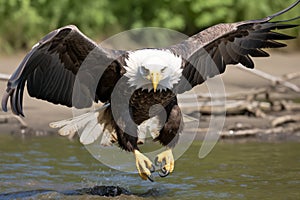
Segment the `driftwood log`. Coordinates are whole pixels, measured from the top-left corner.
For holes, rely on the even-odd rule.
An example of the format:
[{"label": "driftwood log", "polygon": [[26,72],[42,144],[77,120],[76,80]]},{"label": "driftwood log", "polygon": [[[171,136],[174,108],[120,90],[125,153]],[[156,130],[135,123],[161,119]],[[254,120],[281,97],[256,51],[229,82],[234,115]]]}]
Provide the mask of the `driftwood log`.
[{"label": "driftwood log", "polygon": [[234,137],[249,136],[253,136],[259,134],[265,134],[263,135],[271,134],[288,133],[292,133],[300,130],[300,125],[299,123],[297,124],[290,125],[285,127],[286,126],[273,127],[264,129],[258,128],[249,129],[239,130],[233,130],[225,131],[221,132],[221,137]]},{"label": "driftwood log", "polygon": [[[211,98],[210,94],[198,94],[198,99],[200,103],[188,102],[183,102],[181,106],[184,109],[196,108],[201,114],[210,115],[210,114],[215,115],[225,113],[228,115],[241,115],[247,113],[266,120],[269,125],[268,128],[254,128],[248,127],[248,128],[236,126],[234,129],[230,129],[224,130],[220,133],[221,137],[235,137],[252,136],[260,134],[265,134],[292,133],[300,130],[300,114],[296,113],[300,111],[300,102],[298,103],[286,98],[292,97],[293,98],[300,98],[299,94],[300,90],[300,87],[288,81],[293,79],[300,78],[300,72],[296,72],[284,75],[280,77],[273,76],[259,70],[250,70],[243,67],[240,69],[245,70],[270,81],[270,84],[262,88],[256,88],[251,90],[225,94],[225,96],[214,94],[213,99],[226,99],[226,102],[219,101],[211,102]],[[182,97],[182,98],[186,100],[195,98],[193,95],[187,95]],[[201,129],[200,132],[207,132],[207,129]],[[271,98],[275,96],[277,98]]]},{"label": "driftwood log", "polygon": [[296,85],[290,82],[289,81],[289,80],[294,79],[299,76],[298,71],[297,73],[287,74],[286,74],[281,77],[274,76],[272,75],[257,69],[250,69],[246,68],[239,64],[238,67],[243,70],[249,72],[267,80],[270,81],[273,86],[277,85],[281,85],[292,90],[296,92],[300,92],[300,88]]},{"label": "driftwood log", "polygon": [[0,115],[0,120],[1,120],[0,122],[2,123],[6,123],[9,121],[7,120],[14,119],[18,122],[19,122],[21,126],[19,127],[22,129],[27,128],[28,126],[26,122],[25,123],[24,119],[18,116],[11,114],[2,114],[4,115]]},{"label": "driftwood log", "polygon": [[297,121],[299,125],[300,123],[299,124],[300,120],[300,116],[299,114],[297,115],[287,115],[276,117],[273,119],[271,123],[273,127],[276,127],[282,125],[286,123],[295,122],[297,123]]},{"label": "driftwood log", "polygon": [[10,75],[6,74],[0,73],[0,81],[7,81],[9,79]]}]

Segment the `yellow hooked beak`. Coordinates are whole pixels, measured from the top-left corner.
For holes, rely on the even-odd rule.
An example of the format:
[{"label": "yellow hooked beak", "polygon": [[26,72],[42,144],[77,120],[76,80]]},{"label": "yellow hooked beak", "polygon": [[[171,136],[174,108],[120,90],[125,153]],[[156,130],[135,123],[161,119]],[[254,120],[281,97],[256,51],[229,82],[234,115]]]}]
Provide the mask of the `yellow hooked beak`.
[{"label": "yellow hooked beak", "polygon": [[161,74],[158,72],[154,72],[150,73],[150,80],[152,81],[154,92],[156,92],[157,87],[161,79]]}]

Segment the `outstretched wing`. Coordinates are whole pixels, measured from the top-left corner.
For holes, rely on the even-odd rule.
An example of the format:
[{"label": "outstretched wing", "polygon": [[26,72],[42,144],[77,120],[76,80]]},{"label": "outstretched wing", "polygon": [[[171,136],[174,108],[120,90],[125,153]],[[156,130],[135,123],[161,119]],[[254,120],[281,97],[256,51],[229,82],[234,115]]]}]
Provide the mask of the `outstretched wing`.
[{"label": "outstretched wing", "polygon": [[[122,52],[105,49],[100,47],[94,42],[83,34],[74,25],[69,25],[53,31],[48,34],[38,42],[26,56],[20,64],[16,71],[12,75],[7,84],[7,88],[2,100],[2,109],[7,112],[7,105],[9,98],[12,110],[16,115],[23,115],[23,109],[22,102],[25,83],[27,82],[27,89],[30,96],[45,100],[57,104],[65,105],[70,107],[75,105],[72,102],[73,89],[76,82],[76,76],[87,58],[91,53],[93,58],[89,59],[87,64],[91,65],[91,70],[83,69],[83,73],[81,73],[82,79],[84,83],[92,84],[100,84],[98,74],[104,71],[108,72],[105,77],[103,76],[101,81],[104,82],[108,79],[112,81],[117,79],[120,73],[110,73],[116,70],[116,64],[110,64],[115,62],[115,60]],[[107,97],[99,98],[95,91],[89,91],[89,87],[83,85],[78,86],[88,95],[81,95],[85,98],[79,107],[88,106],[95,100],[108,101]],[[97,91],[105,93],[109,88],[102,88],[98,85]],[[77,81],[78,85],[82,83]]]},{"label": "outstretched wing", "polygon": [[289,22],[300,18],[299,16],[289,20],[270,22],[271,19],[288,11],[300,2],[299,0],[289,7],[275,14],[260,20],[253,20],[227,24],[221,24],[213,26],[189,38],[181,43],[170,47],[169,49],[178,55],[181,55],[185,61],[183,64],[183,75],[185,79],[180,82],[177,87],[177,92],[182,93],[199,84],[203,83],[206,79],[222,73],[225,71],[226,65],[231,64],[236,64],[240,63],[246,67],[253,68],[254,64],[250,57],[266,57],[270,55],[261,49],[264,48],[277,48],[284,47],[287,45],[274,40],[284,40],[293,39],[294,37],[272,31],[279,29],[285,29],[294,27],[299,25],[283,23],[285,22]]}]

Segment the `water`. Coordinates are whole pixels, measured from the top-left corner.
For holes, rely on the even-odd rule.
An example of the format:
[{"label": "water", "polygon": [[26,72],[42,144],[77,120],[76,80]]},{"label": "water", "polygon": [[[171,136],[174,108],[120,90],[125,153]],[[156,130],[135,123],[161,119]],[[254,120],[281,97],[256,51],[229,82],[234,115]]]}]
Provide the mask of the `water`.
[{"label": "water", "polygon": [[[23,139],[6,134],[0,134],[0,200],[3,193],[14,193],[14,198],[26,199],[100,199],[91,195],[75,196],[69,196],[59,192],[101,185],[109,185],[120,186],[136,194],[148,193],[146,199],[251,199],[300,199],[300,144],[296,142],[271,143],[253,142],[241,143],[220,141],[209,155],[205,158],[200,160],[197,156],[201,143],[196,141],[182,157],[175,162],[175,172],[164,179],[155,175],[155,182],[143,181],[135,174],[131,174],[110,169],[100,163],[91,156],[84,147],[76,141],[72,142],[60,137],[35,137]],[[116,199],[144,199],[144,197],[124,195]],[[37,191],[38,190],[42,192],[29,193],[24,191]]]}]

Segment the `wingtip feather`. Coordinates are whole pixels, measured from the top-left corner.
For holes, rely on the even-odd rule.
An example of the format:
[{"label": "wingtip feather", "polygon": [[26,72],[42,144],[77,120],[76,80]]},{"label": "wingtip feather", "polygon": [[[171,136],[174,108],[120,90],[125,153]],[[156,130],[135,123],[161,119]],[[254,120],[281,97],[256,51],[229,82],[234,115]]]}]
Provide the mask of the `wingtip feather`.
[{"label": "wingtip feather", "polygon": [[8,92],[5,92],[2,98],[1,106],[3,111],[6,112],[8,111],[7,106],[8,101],[9,97],[10,96]]},{"label": "wingtip feather", "polygon": [[296,1],[288,7],[274,14],[267,17],[268,18],[268,22],[269,21],[274,18],[287,12],[296,6],[300,3],[300,0],[298,0]]}]

